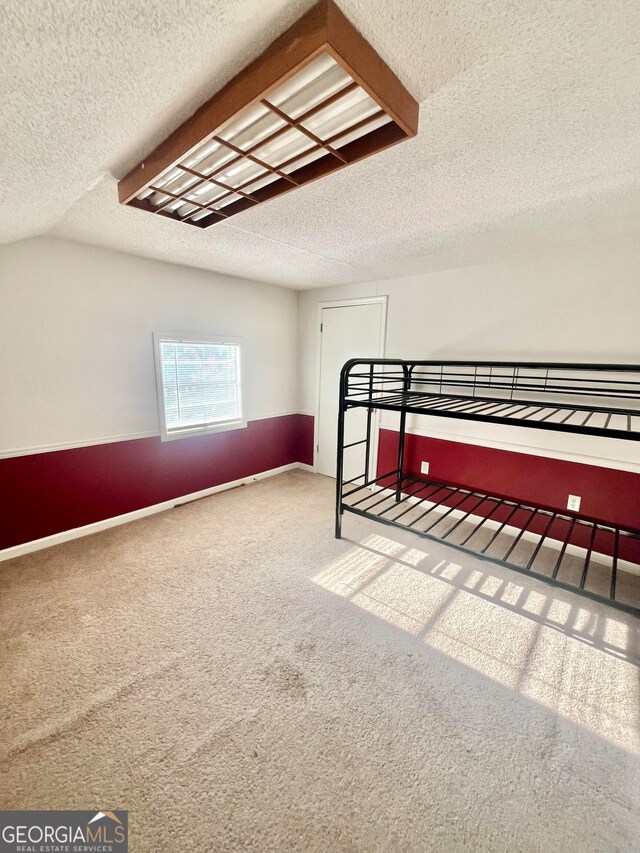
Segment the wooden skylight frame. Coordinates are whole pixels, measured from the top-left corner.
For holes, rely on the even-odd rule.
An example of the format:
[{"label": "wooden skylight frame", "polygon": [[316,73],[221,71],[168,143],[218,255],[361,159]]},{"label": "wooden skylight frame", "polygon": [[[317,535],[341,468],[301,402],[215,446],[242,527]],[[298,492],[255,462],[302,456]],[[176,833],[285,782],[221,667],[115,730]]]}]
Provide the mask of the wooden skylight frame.
[{"label": "wooden skylight frame", "polygon": [[418,102],[331,0],[320,1],[176,130],[117,184],[120,203],[204,229],[416,135],[418,124]]}]

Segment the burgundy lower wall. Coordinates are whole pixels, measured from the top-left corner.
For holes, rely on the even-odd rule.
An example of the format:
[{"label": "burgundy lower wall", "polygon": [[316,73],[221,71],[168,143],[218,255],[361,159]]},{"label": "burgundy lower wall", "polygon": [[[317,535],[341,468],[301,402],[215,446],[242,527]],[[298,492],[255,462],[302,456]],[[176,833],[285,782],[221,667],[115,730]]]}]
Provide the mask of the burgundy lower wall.
[{"label": "burgundy lower wall", "polygon": [[154,437],[9,458],[0,460],[0,492],[2,496],[0,548],[6,548],[133,511],[194,492],[295,462],[313,464],[313,417],[296,414],[249,422],[248,428],[166,442]]},{"label": "burgundy lower wall", "polygon": [[296,461],[313,467],[314,461],[314,451],[313,447],[314,439],[314,417],[310,415],[297,414],[296,437]]},{"label": "burgundy lower wall", "polygon": [[[635,530],[640,530],[640,474],[585,464],[443,440],[407,433],[405,441],[405,472],[419,476],[421,460],[430,461],[429,478],[450,484],[488,491],[494,495],[529,502],[554,510],[566,511],[566,503],[569,492],[582,497],[580,515],[597,521],[613,523]],[[396,469],[398,432],[381,428],[378,459],[378,474]]]},{"label": "burgundy lower wall", "polygon": [[[0,487],[2,496],[0,548],[6,548],[136,510],[294,462],[313,465],[313,416],[297,414],[250,422],[246,429],[166,442],[154,437],[17,457],[0,460]],[[565,510],[568,492],[582,495],[581,515],[600,521],[616,523],[640,531],[640,474],[566,461],[407,434],[405,452],[405,471],[418,475],[422,459],[430,461],[430,476],[436,480],[487,491],[499,496],[529,501],[552,509]],[[381,429],[377,470],[382,473],[396,467],[397,432]]]}]

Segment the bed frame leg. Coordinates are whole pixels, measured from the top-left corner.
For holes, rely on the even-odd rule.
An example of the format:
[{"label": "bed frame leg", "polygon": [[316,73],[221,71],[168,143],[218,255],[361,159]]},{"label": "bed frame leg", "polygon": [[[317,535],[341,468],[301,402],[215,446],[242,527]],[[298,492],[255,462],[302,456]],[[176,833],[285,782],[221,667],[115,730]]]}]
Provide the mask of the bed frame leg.
[{"label": "bed frame leg", "polygon": [[[399,435],[398,442],[397,471],[397,479],[395,501],[400,503],[402,492],[403,471],[404,459],[405,440],[406,424],[406,411],[402,411],[400,417]],[[404,387],[406,392],[409,387],[409,376],[405,373]]]},{"label": "bed frame leg", "polygon": [[343,368],[341,372],[340,383],[340,392],[338,412],[337,447],[336,482],[336,507],[335,530],[335,539],[341,539],[342,516],[343,512],[342,505],[342,491],[344,467],[344,462],[343,458],[344,448],[345,410],[344,398],[346,394],[346,378],[349,362]]}]

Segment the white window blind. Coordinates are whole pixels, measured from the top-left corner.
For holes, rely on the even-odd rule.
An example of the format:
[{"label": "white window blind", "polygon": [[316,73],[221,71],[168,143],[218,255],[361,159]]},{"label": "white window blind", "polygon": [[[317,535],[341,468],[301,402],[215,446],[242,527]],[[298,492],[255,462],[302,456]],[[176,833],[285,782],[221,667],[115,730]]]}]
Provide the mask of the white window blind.
[{"label": "white window blind", "polygon": [[241,347],[238,341],[207,339],[199,337],[172,337],[157,335],[156,340],[156,355],[163,426],[163,437],[167,438],[246,425],[243,416],[241,378]]}]

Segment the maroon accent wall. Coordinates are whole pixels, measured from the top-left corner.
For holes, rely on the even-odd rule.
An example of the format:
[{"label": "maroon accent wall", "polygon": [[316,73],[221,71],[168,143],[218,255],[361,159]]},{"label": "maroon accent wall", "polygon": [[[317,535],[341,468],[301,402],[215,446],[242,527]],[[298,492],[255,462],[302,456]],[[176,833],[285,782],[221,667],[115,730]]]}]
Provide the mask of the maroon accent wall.
[{"label": "maroon accent wall", "polygon": [[126,513],[298,461],[313,464],[313,417],[295,414],[250,422],[245,429],[164,442],[154,437],[9,458],[0,460],[0,492],[2,499],[0,530],[0,548],[6,548]]},{"label": "maroon accent wall", "polygon": [[314,416],[299,414],[297,425],[297,443],[296,452],[297,456],[296,461],[311,466],[314,464],[314,450],[313,446],[314,440]]},{"label": "maroon accent wall", "polygon": [[[574,462],[438,439],[407,433],[405,441],[405,472],[419,476],[421,460],[430,461],[429,477],[449,484],[487,491],[494,495],[533,503],[554,510],[565,511],[568,493],[582,496],[580,515],[597,521],[613,523],[635,530],[640,530],[640,474]],[[398,432],[381,428],[378,459],[378,474],[396,469]]]}]

